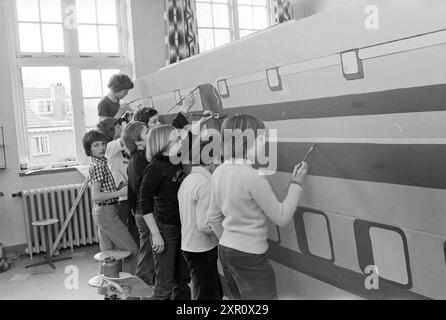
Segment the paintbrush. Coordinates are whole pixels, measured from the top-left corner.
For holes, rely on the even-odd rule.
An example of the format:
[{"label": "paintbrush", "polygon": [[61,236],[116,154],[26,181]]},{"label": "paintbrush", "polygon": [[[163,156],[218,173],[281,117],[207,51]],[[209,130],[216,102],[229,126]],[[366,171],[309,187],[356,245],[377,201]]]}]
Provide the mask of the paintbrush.
[{"label": "paintbrush", "polygon": [[122,176],[124,180],[123,182],[122,180],[117,188],[119,190],[125,186],[128,185],[128,181],[124,174],[123,174],[121,170],[119,170],[119,171]]},{"label": "paintbrush", "polygon": [[[299,169],[302,164],[302,162],[306,162],[309,156],[314,149],[316,145],[316,143],[313,143],[310,147],[306,153],[304,157],[301,161],[297,166],[296,171]],[[287,186],[284,190],[284,192],[288,189],[291,184],[291,181],[290,181]],[[293,169],[293,173],[294,175],[294,171]]]},{"label": "paintbrush", "polygon": [[[183,98],[172,107],[166,112],[168,113],[176,107],[182,103],[187,96],[186,94]],[[191,92],[188,93],[192,93],[195,92],[198,88],[199,90],[199,86],[195,87]]]}]

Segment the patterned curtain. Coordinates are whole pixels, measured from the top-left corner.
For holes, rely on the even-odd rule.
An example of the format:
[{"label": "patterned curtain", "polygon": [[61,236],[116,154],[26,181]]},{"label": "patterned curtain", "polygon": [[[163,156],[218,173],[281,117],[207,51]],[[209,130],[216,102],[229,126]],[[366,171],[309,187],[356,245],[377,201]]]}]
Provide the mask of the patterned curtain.
[{"label": "patterned curtain", "polygon": [[290,0],[274,0],[274,9],[275,23],[282,23],[286,21],[291,20],[291,7]]},{"label": "patterned curtain", "polygon": [[166,64],[174,63],[199,53],[198,40],[198,32],[196,15],[195,0],[166,0],[166,12],[165,16],[167,27],[166,47],[167,45],[167,54],[168,52]]}]

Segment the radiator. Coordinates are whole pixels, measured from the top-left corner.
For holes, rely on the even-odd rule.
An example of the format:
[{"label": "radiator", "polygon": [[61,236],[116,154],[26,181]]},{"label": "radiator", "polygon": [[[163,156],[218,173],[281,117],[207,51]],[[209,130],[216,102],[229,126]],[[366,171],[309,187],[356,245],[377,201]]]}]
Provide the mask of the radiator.
[{"label": "radiator", "polygon": [[[82,186],[81,184],[75,184],[22,191],[22,198],[24,209],[27,243],[26,253],[32,258],[34,253],[46,252],[51,249],[46,247],[44,231],[48,228],[32,226],[32,222],[47,219],[58,219],[59,222],[51,226],[49,234],[50,243],[52,244],[57,236]],[[87,188],[83,195],[79,204],[69,223],[57,248],[69,248],[73,251],[76,246],[98,243],[97,227],[94,223],[92,215],[92,205],[90,188]]]}]

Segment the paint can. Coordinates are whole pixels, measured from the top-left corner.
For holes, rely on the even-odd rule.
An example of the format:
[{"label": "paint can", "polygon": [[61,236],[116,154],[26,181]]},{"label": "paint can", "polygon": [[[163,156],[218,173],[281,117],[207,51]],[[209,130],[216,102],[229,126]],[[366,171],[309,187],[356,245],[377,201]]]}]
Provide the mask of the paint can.
[{"label": "paint can", "polygon": [[118,261],[113,257],[108,257],[106,258],[105,258],[101,265],[102,267],[102,272],[104,276],[111,278],[119,278],[119,261]]}]

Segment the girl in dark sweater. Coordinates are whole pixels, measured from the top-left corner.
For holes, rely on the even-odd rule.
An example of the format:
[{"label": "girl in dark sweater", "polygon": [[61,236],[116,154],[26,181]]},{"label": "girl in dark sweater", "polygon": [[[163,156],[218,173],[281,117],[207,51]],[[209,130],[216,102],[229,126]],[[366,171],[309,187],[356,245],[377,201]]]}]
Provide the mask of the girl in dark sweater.
[{"label": "girl in dark sweater", "polygon": [[150,163],[145,169],[139,195],[139,210],[148,226],[152,237],[153,256],[155,265],[155,298],[159,300],[173,299],[178,300],[190,300],[191,295],[188,283],[190,279],[189,270],[181,252],[181,229],[177,193],[182,181],[186,176],[182,164],[178,162],[176,148],[181,137],[172,125],[162,125],[151,130],[147,140],[146,157]]}]

